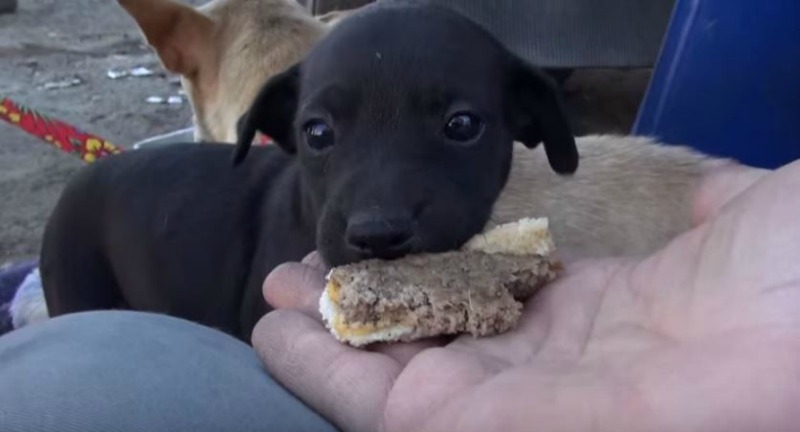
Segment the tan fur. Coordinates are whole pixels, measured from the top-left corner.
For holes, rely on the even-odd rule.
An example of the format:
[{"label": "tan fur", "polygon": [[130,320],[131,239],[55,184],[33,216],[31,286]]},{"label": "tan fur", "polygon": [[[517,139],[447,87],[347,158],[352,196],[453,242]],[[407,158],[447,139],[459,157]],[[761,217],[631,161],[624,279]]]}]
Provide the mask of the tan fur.
[{"label": "tan fur", "polygon": [[[618,136],[588,136],[577,139],[582,162],[574,177],[561,177],[552,172],[541,148],[529,150],[518,144],[515,149],[513,166],[507,186],[496,204],[490,225],[515,221],[527,217],[549,217],[555,241],[563,258],[645,254],[659,247],[689,227],[692,216],[690,198],[703,173],[722,161],[709,159],[686,148],[660,145],[648,139]],[[185,18],[181,27],[171,33],[176,40],[189,44],[207,44],[198,51],[196,46],[184,51],[205,53],[196,76],[184,76],[184,84],[196,114],[197,138],[232,142],[235,138],[235,124],[266,79],[291,65],[305,54],[313,43],[324,35],[326,26],[334,25],[348,15],[349,11],[336,11],[314,19],[291,0],[216,0],[201,8],[202,13],[214,22],[215,38],[185,37],[196,33],[190,26],[202,26],[202,20]],[[139,23],[147,34],[157,34],[167,20],[146,20],[144,14],[132,14]],[[119,0],[123,4],[136,1],[177,4],[167,0]]]},{"label": "tan fur", "polygon": [[132,16],[166,68],[181,75],[183,86],[194,110],[195,139],[233,143],[236,139],[236,122],[246,110],[265,81],[300,60],[317,40],[325,34],[326,25],[312,17],[295,0],[215,0],[197,9],[169,0],[118,0],[121,6]]},{"label": "tan fur", "polygon": [[613,255],[636,255],[650,253],[690,227],[692,216],[692,195],[703,175],[726,161],[708,158],[684,147],[663,145],[646,138],[595,135],[577,138],[577,143],[581,158],[577,173],[570,177],[559,176],[550,169],[543,148],[531,150],[520,144],[515,145],[514,158],[508,183],[495,206],[490,226],[514,221],[524,217],[545,216],[549,218],[554,240],[562,256],[569,258],[599,257]]},{"label": "tan fur", "polygon": [[196,74],[198,70],[208,64],[206,47],[212,45],[214,34],[214,22],[208,17],[190,7],[168,0],[118,0],[119,4],[136,20],[146,40],[156,51],[165,68],[171,72],[192,75]]}]

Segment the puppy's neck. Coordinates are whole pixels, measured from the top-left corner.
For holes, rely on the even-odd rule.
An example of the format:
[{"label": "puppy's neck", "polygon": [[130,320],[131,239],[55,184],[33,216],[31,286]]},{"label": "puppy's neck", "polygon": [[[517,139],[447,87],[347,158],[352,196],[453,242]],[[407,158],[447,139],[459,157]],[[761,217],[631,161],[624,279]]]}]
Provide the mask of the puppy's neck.
[{"label": "puppy's neck", "polygon": [[[271,181],[271,187],[264,189],[266,194],[267,189],[277,190],[281,192],[264,199],[260,199],[261,206],[258,213],[262,221],[269,221],[274,219],[291,217],[289,224],[297,226],[302,226],[304,230],[312,233],[316,232],[317,221],[322,209],[314,202],[313,191],[308,188],[307,183],[303,180],[303,176],[299,161],[296,156],[290,156],[273,147],[269,148],[252,149],[258,151],[276,152],[272,155],[277,162],[262,166],[257,169],[274,169],[282,172]],[[266,237],[263,241],[270,241]],[[266,231],[263,235],[269,235]]]}]

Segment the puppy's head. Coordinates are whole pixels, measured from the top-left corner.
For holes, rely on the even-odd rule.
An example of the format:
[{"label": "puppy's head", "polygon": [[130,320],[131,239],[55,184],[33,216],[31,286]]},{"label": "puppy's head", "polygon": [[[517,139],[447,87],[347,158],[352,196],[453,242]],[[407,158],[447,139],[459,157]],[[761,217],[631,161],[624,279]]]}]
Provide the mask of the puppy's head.
[{"label": "puppy's head", "polygon": [[294,0],[214,0],[197,9],[173,0],[117,0],[136,22],[147,41],[155,50],[165,69],[181,76],[182,84],[194,111],[195,138],[202,141],[234,142],[236,138],[236,122],[249,106],[264,81],[297,62],[326,31],[325,25],[312,17]]},{"label": "puppy's head", "polygon": [[234,159],[238,163],[246,154],[256,130],[272,136],[285,151],[298,154],[304,186],[318,215],[318,248],[331,266],[369,258],[393,259],[410,253],[453,251],[484,228],[509,172],[514,140],[520,141],[532,148],[543,143],[552,168],[563,175],[575,172],[579,155],[556,91],[544,76],[517,58],[480,27],[456,13],[439,7],[407,5],[385,6],[379,3],[360,11],[336,25],[328,36],[315,46],[305,60],[270,80],[258,95],[250,111],[240,120],[240,135]]}]

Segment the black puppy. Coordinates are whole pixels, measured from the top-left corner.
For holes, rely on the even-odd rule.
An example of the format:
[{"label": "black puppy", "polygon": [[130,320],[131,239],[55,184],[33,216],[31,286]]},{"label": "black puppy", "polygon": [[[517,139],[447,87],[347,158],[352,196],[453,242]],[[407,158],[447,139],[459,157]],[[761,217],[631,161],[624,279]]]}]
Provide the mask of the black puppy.
[{"label": "black puppy", "polygon": [[[380,4],[368,7],[336,26],[311,52],[304,61],[269,81],[240,121],[240,135],[231,167],[228,145],[191,144],[120,154],[86,168],[69,183],[48,224],[43,244],[41,270],[50,315],[117,307],[166,313],[225,330],[248,342],[256,321],[269,309],[261,295],[261,283],[272,268],[317,249],[331,266],[369,258],[393,259],[411,253],[453,250],[483,229],[509,173],[514,139],[533,147],[543,142],[552,168],[563,175],[575,172],[579,160],[576,146],[556,91],[541,74],[510,53],[483,29],[456,13],[438,7]],[[256,130],[275,138],[280,147],[248,149]]]}]

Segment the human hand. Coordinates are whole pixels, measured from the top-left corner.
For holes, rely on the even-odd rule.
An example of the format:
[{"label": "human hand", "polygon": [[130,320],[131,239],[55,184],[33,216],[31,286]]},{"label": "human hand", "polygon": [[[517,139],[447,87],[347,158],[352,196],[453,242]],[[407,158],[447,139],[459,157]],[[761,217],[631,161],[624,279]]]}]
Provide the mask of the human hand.
[{"label": "human hand", "polygon": [[377,347],[360,351],[337,342],[320,323],[316,302],[324,286],[324,273],[313,265],[291,264],[277,269],[265,282],[265,296],[278,309],[264,317],[255,330],[253,343],[272,375],[302,399],[346,431],[485,431],[489,430],[598,431],[800,431],[800,297],[800,162],[765,176],[756,171],[730,170],[710,179],[696,197],[696,227],[647,259],[594,261],[568,264],[567,273],[527,304],[518,328],[501,336],[479,339],[464,336],[440,348],[430,342]]}]

